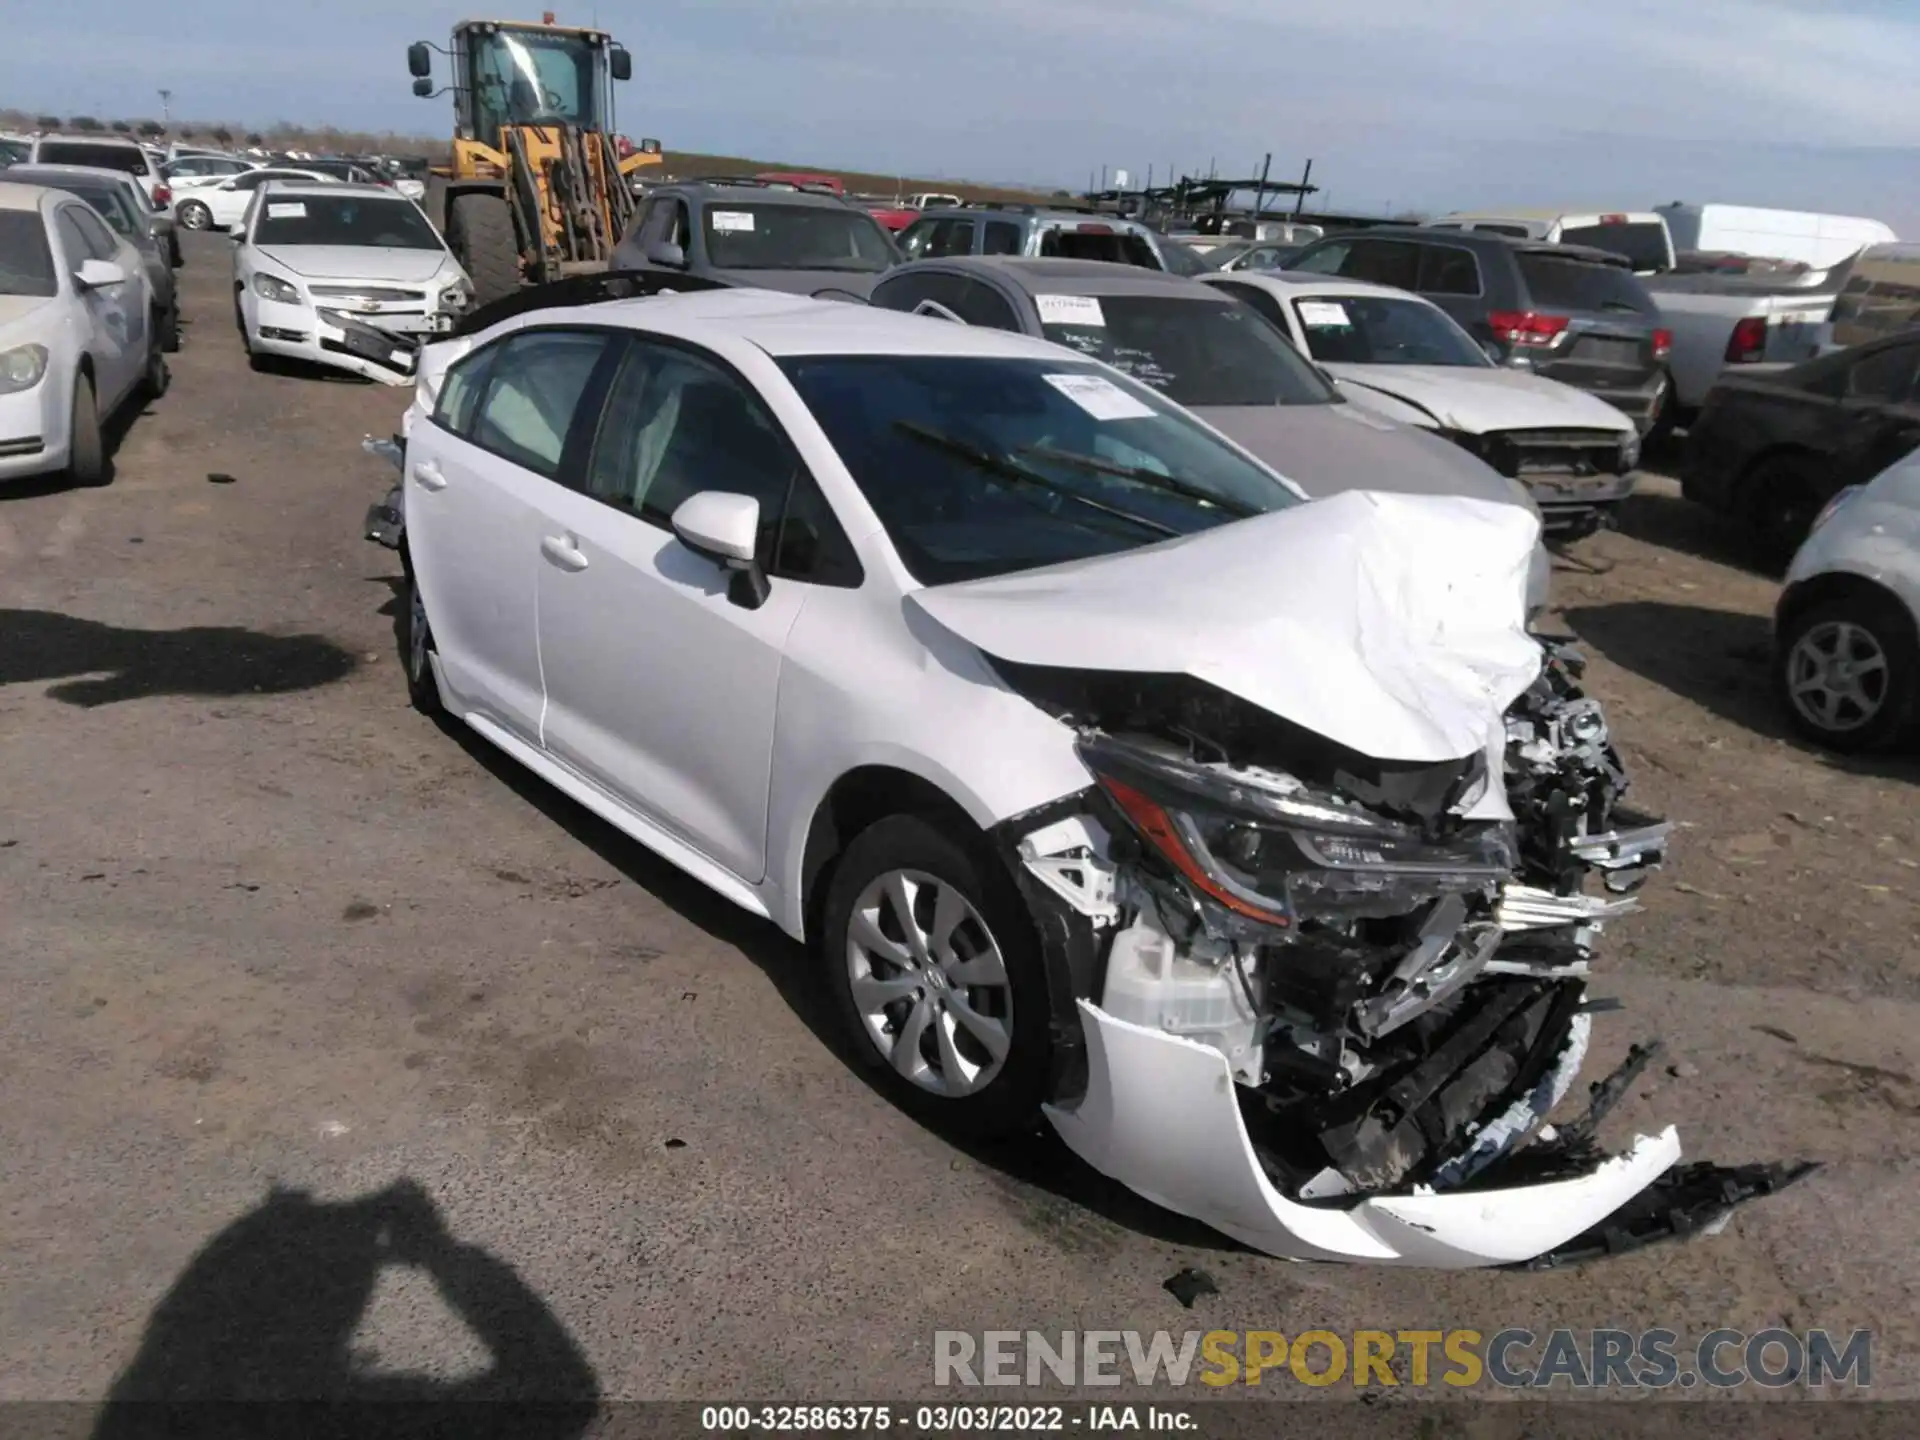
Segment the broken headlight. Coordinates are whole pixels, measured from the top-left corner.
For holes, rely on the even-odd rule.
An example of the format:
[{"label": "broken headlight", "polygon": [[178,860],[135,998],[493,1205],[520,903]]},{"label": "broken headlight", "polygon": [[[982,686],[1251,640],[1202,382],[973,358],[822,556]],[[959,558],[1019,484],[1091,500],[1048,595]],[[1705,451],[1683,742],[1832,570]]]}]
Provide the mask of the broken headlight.
[{"label": "broken headlight", "polygon": [[1281,927],[1300,919],[1399,913],[1439,895],[1497,887],[1517,860],[1507,825],[1462,824],[1438,838],[1281,772],[1201,763],[1150,742],[1099,736],[1082,739],[1078,751],[1105,791],[1152,848],[1198,893],[1240,916]]}]

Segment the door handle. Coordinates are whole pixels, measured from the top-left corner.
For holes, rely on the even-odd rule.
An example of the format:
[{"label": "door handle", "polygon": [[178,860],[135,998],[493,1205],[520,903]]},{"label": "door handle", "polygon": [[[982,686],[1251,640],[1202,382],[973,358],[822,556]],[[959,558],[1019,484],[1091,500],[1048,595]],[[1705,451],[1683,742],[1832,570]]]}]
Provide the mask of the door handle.
[{"label": "door handle", "polygon": [[424,460],[413,464],[411,472],[414,478],[425,490],[437,492],[446,488],[448,481],[436,463],[430,460]]},{"label": "door handle", "polygon": [[541,548],[543,555],[562,569],[576,573],[588,568],[588,557],[578,549],[570,536],[549,536],[542,539]]}]

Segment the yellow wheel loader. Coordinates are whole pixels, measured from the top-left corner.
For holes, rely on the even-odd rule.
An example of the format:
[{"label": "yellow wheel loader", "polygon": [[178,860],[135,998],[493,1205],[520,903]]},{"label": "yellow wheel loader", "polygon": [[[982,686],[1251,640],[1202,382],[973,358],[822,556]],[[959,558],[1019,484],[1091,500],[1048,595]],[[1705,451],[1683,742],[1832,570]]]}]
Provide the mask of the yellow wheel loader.
[{"label": "yellow wheel loader", "polygon": [[548,11],[540,23],[470,20],[455,25],[448,49],[454,83],[436,91],[432,77],[434,45],[418,41],[407,49],[414,94],[428,98],[451,91],[455,99],[455,134],[443,186],[444,206],[434,218],[474,284],[476,304],[484,304],[524,286],[606,268],[635,208],[633,181],[640,172],[663,161],[657,141],[649,140],[622,156],[612,133],[613,85],[631,77],[631,54],[601,31],[557,25]]}]

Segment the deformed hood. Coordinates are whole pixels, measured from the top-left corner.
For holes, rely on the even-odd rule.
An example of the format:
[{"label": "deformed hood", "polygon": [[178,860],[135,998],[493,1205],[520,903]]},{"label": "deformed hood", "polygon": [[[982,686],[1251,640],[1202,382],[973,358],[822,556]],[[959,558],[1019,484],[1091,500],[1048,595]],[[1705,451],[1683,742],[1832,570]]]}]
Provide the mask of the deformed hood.
[{"label": "deformed hood", "polygon": [[1462,496],[1533,508],[1524,488],[1459,446],[1420,429],[1379,417],[1357,403],[1243,407],[1194,407],[1194,413],[1291,480],[1312,497],[1360,489],[1414,494]]},{"label": "deformed hood", "polygon": [[1362,405],[1372,393],[1410,404],[1445,428],[1477,435],[1505,429],[1579,428],[1613,431],[1625,439],[1637,433],[1633,421],[1617,408],[1587,392],[1538,374],[1505,367],[1328,364],[1324,368]]},{"label": "deformed hood", "polygon": [[1508,705],[1534,680],[1541,663],[1541,648],[1524,630],[1524,590],[1537,523],[1520,507],[1463,499],[1352,491],[1131,552],[911,592],[908,601],[988,655],[1016,663],[1075,669],[1191,675],[1351,749],[1379,759],[1424,762],[1459,759],[1486,748]]},{"label": "deformed hood", "polygon": [[432,279],[450,259],[447,251],[403,247],[308,245],[277,245],[260,247],[261,255],[308,278],[421,283]]}]

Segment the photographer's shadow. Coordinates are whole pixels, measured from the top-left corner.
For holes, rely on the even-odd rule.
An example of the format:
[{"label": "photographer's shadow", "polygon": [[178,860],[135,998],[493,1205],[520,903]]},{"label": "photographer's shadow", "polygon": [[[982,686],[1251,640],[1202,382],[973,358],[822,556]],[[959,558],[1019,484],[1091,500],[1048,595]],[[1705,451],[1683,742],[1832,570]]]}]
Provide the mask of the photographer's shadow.
[{"label": "photographer's shadow", "polygon": [[[342,1203],[321,1202],[302,1192],[279,1189],[203,1247],[155,1309],[136,1357],[117,1381],[93,1431],[94,1440],[141,1440],[158,1435],[233,1436],[275,1433],[271,1411],[292,1405],[330,1431],[360,1435],[440,1433],[564,1440],[584,1434],[596,1413],[600,1387],[589,1362],[555,1316],[506,1262],[452,1237],[427,1192],[404,1180],[385,1190]],[[414,1267],[431,1279],[442,1301],[486,1348],[492,1364],[481,1374],[456,1379],[376,1372],[357,1362],[351,1343],[383,1268]]]}]

